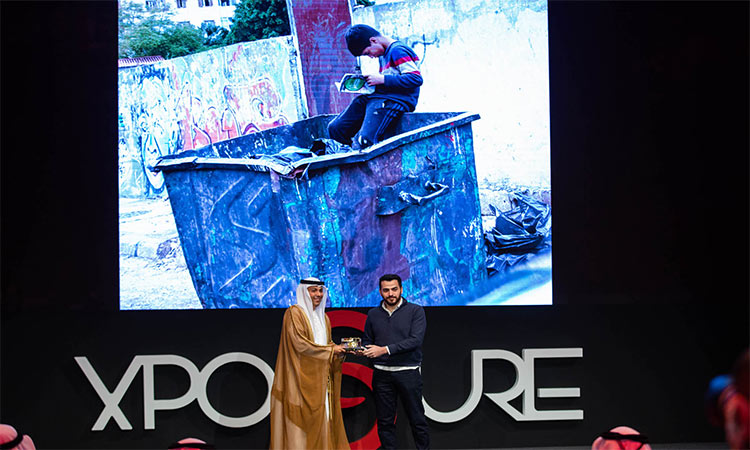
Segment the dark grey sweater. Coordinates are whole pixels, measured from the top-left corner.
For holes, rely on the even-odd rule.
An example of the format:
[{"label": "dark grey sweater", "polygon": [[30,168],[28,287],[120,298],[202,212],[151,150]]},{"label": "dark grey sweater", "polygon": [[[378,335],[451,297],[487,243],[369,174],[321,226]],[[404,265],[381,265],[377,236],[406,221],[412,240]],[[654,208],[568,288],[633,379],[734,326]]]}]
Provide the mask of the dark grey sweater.
[{"label": "dark grey sweater", "polygon": [[383,309],[382,305],[371,309],[368,313],[363,338],[363,345],[369,345],[388,346],[389,353],[374,359],[372,363],[388,366],[420,366],[422,359],[422,344],[426,328],[426,322],[424,310],[421,306],[407,302],[404,298],[401,306],[390,315]]}]

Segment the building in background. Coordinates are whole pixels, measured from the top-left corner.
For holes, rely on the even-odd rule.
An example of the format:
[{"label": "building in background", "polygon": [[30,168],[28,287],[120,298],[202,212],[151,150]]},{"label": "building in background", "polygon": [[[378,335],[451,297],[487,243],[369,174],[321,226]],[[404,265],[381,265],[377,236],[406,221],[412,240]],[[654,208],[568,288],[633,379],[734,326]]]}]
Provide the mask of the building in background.
[{"label": "building in background", "polygon": [[148,8],[155,6],[159,3],[167,5],[174,14],[171,19],[177,23],[189,23],[197,27],[201,27],[204,23],[211,23],[215,25],[229,29],[236,5],[241,0],[130,0],[134,3],[141,4]]}]

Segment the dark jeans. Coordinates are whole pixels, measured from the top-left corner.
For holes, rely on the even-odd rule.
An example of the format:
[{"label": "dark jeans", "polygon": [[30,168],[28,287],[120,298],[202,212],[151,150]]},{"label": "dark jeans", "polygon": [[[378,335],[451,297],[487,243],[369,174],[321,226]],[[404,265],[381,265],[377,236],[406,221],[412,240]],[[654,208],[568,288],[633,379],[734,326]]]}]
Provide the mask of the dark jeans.
[{"label": "dark jeans", "polygon": [[390,372],[374,368],[373,381],[373,387],[376,409],[378,432],[382,449],[393,449],[397,448],[395,423],[397,406],[397,398],[400,398],[408,417],[417,449],[429,449],[429,429],[424,413],[424,409],[422,401],[422,380],[420,371],[416,369]]},{"label": "dark jeans", "polygon": [[393,129],[397,121],[406,110],[404,106],[394,101],[381,99],[372,99],[365,95],[358,95],[345,110],[329,123],[328,128],[329,137],[345,145],[350,145],[355,150],[368,147],[380,141],[385,134]]}]

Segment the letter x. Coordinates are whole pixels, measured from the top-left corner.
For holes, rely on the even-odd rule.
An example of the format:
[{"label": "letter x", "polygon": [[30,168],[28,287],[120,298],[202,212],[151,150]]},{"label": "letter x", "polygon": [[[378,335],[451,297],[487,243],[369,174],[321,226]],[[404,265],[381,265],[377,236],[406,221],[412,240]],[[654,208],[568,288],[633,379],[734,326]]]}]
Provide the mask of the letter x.
[{"label": "letter x", "polygon": [[113,418],[121,430],[132,430],[132,426],[122,411],[119,407],[119,403],[136,375],[140,368],[141,364],[137,357],[134,358],[120,381],[113,392],[109,391],[86,357],[74,357],[75,360],[104,404],[104,408],[92,428],[92,431],[102,431],[111,418]]}]

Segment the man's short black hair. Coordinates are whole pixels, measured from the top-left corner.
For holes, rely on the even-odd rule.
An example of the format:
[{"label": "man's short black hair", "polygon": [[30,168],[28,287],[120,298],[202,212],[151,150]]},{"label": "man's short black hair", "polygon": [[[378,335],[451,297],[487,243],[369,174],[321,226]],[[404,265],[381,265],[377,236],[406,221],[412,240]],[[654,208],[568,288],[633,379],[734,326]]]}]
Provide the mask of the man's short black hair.
[{"label": "man's short black hair", "polygon": [[350,27],[346,32],[345,37],[348,48],[352,55],[356,57],[361,56],[363,50],[370,45],[369,38],[382,35],[376,29],[364,24],[358,24]]},{"label": "man's short black hair", "polygon": [[392,281],[396,280],[400,289],[402,286],[402,280],[400,276],[396,274],[385,274],[379,278],[379,289],[382,285],[382,281]]}]

